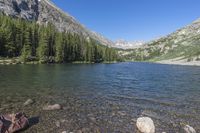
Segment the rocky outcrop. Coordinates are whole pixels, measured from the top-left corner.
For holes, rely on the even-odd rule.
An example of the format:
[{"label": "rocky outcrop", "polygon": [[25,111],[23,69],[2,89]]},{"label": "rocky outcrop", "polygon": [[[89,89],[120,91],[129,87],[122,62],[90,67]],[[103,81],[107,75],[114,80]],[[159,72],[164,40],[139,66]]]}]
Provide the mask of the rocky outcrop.
[{"label": "rocky outcrop", "polygon": [[29,21],[37,21],[37,23],[41,24],[45,24],[50,23],[54,24],[56,28],[60,31],[70,32],[78,34],[88,39],[91,38],[95,40],[104,45],[111,46],[113,45],[113,42],[105,38],[101,35],[97,33],[90,31],[71,16],[67,13],[64,12],[53,4],[50,0],[0,0],[0,11],[4,14],[9,16],[22,18]]},{"label": "rocky outcrop", "polygon": [[0,0],[0,12],[4,13],[6,15],[14,17],[19,17],[30,21],[37,20],[39,14],[38,10],[39,11],[38,7],[39,1],[37,0]]}]

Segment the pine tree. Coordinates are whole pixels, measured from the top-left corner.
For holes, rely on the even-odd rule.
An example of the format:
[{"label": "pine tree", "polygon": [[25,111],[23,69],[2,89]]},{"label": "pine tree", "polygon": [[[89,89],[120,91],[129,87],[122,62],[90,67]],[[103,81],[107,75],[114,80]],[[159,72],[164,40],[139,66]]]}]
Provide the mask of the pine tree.
[{"label": "pine tree", "polygon": [[24,30],[23,37],[23,46],[21,54],[21,60],[24,62],[26,62],[30,60],[32,51],[31,47],[32,37],[33,33],[32,35],[32,29],[30,28],[28,28]]},{"label": "pine tree", "polygon": [[34,24],[33,27],[33,33],[32,46],[32,56],[36,56],[37,52],[36,54],[37,50],[36,52],[39,42],[39,26],[36,24]]},{"label": "pine tree", "polygon": [[48,61],[49,52],[48,43],[47,31],[44,29],[43,29],[40,34],[39,45],[37,49],[37,55],[39,59],[39,62],[42,63],[47,63]]},{"label": "pine tree", "polygon": [[64,61],[64,44],[63,33],[57,33],[56,38],[56,43],[55,41],[56,45],[56,59],[55,57],[56,62],[61,63]]}]

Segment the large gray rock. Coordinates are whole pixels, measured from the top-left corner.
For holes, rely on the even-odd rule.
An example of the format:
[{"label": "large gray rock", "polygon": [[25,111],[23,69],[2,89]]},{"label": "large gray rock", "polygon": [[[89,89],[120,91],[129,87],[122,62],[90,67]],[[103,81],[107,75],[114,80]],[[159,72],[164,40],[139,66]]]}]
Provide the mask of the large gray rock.
[{"label": "large gray rock", "polygon": [[154,123],[152,119],[148,117],[141,117],[137,119],[136,125],[140,132],[145,133],[155,133],[155,128]]},{"label": "large gray rock", "polygon": [[195,129],[192,127],[188,125],[187,125],[183,128],[185,132],[186,133],[196,133]]}]

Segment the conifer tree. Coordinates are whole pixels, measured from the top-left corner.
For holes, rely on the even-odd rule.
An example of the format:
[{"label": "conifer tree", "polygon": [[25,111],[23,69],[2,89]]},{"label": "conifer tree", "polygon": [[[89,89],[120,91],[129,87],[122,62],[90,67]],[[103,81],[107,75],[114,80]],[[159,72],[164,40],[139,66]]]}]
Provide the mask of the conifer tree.
[{"label": "conifer tree", "polygon": [[0,15],[0,57],[21,57],[20,59],[24,62],[35,60],[44,63],[58,62],[60,63],[65,62],[82,61],[89,62],[93,62],[97,63],[105,61],[113,61],[118,59],[115,49],[104,46],[92,39],[86,39],[82,34],[68,33],[65,32],[61,33],[56,30],[55,26],[51,24],[43,25],[39,25],[34,22],[28,22],[21,19],[17,19],[2,15]]},{"label": "conifer tree", "polygon": [[60,63],[64,61],[64,42],[63,33],[57,33],[56,38],[56,43],[55,41],[56,45],[56,59],[55,57],[56,62]]},{"label": "conifer tree", "polygon": [[29,29],[25,29],[24,33],[23,36],[24,34],[23,39],[23,47],[21,53],[21,60],[24,62],[30,61],[29,60],[31,57],[32,50],[31,49],[32,35],[32,31],[30,27]]},{"label": "conifer tree", "polygon": [[49,50],[48,46],[48,42],[47,31],[44,29],[43,29],[40,34],[39,45],[37,49],[37,55],[39,59],[39,62],[44,63],[48,62]]}]

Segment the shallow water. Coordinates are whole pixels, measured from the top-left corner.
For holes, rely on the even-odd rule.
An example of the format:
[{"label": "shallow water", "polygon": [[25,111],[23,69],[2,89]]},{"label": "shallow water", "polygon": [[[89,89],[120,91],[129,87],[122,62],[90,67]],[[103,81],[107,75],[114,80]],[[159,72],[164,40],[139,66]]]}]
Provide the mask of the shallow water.
[{"label": "shallow water", "polygon": [[[99,132],[106,133],[131,133],[138,132],[135,126],[136,119],[141,116],[149,116],[154,120],[157,133],[164,131],[170,133],[182,132],[181,129],[184,124],[188,124],[192,126],[200,133],[200,67],[188,66],[174,66],[157,64],[143,63],[120,63],[118,64],[77,64],[55,65],[26,65],[4,66],[0,66],[0,110],[1,114],[23,111],[30,117],[39,117],[39,123],[35,124],[24,132],[58,133],[62,131],[72,132],[76,133],[80,132],[91,133]],[[55,111],[42,111],[43,105],[59,103],[63,106],[63,110]],[[24,107],[23,103],[30,98],[34,100],[34,104]],[[60,127],[56,127],[55,122],[60,121]]]}]

